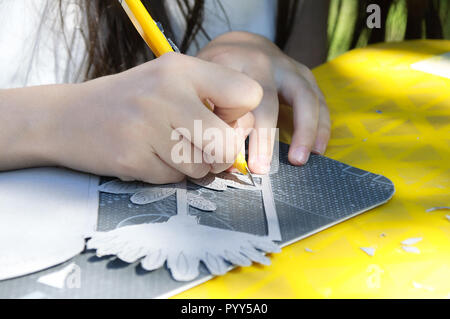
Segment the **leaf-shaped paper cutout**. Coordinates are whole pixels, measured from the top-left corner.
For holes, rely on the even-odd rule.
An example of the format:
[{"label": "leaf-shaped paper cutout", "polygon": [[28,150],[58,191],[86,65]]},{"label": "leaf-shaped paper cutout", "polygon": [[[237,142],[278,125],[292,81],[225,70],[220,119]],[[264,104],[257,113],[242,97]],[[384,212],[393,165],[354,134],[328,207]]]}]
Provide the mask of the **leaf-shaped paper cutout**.
[{"label": "leaf-shaped paper cutout", "polygon": [[171,188],[153,187],[155,188],[150,188],[139,191],[134,194],[130,199],[131,202],[138,205],[143,205],[152,203],[163,199],[168,197],[172,195],[176,192],[176,188]]},{"label": "leaf-shaped paper cutout", "polygon": [[218,191],[222,191],[226,190],[227,186],[222,180],[216,178],[216,175],[212,174],[209,174],[204,177],[200,179],[191,179],[190,177],[189,181],[197,185],[210,189]]},{"label": "leaf-shaped paper cutout", "polygon": [[210,253],[206,253],[206,255],[203,261],[206,266],[212,275],[222,275],[226,273],[228,268],[226,264],[222,258],[218,256],[214,255]]},{"label": "leaf-shaped paper cutout", "polygon": [[153,187],[153,185],[141,182],[125,182],[118,180],[114,180],[103,184],[98,187],[98,190],[101,192],[115,194],[132,194],[136,192],[144,189]]},{"label": "leaf-shaped paper cutout", "polygon": [[149,252],[145,258],[141,261],[141,265],[145,270],[149,270],[149,271],[157,269],[163,266],[166,259],[166,255],[164,255],[161,249],[157,249],[157,250]]},{"label": "leaf-shaped paper cutout", "polygon": [[223,181],[228,187],[237,188],[235,189],[254,190],[260,190],[260,188],[254,186],[248,176],[243,175],[241,174],[237,174],[225,172],[224,172],[217,174],[217,179],[219,179]]},{"label": "leaf-shaped paper cutout", "polygon": [[141,261],[142,267],[147,270],[153,270],[162,266],[166,260],[173,279],[181,281],[189,281],[195,279],[199,274],[199,265],[200,261],[204,262],[211,271],[217,274],[221,274],[229,270],[225,261],[238,265],[247,266],[253,261],[268,265],[271,261],[263,254],[279,251],[279,247],[273,243],[267,238],[245,233],[215,228],[198,224],[194,216],[177,215],[172,217],[166,222],[154,224],[144,224],[121,227],[105,233],[99,232],[95,233],[88,243],[88,248],[97,250],[106,254],[115,254],[121,259],[127,262],[144,257]]},{"label": "leaf-shaped paper cutout", "polygon": [[230,262],[230,263],[241,266],[250,266],[252,263],[252,261],[243,255],[239,253],[231,252],[227,250],[225,250],[224,254],[224,258]]},{"label": "leaf-shaped paper cutout", "polygon": [[250,243],[256,248],[262,251],[273,252],[281,252],[281,248],[277,245],[275,244],[271,241],[263,240],[258,239],[260,238],[257,238],[250,240]]},{"label": "leaf-shaped paper cutout", "polygon": [[199,260],[196,256],[186,255],[183,251],[176,256],[174,255],[169,255],[167,262],[167,266],[171,273],[174,279],[178,281],[189,281],[198,277],[199,273]]},{"label": "leaf-shaped paper cutout", "polygon": [[218,208],[217,207],[216,204],[198,195],[189,193],[187,195],[187,201],[190,206],[196,208],[200,210],[209,212],[214,211]]},{"label": "leaf-shaped paper cutout", "polygon": [[133,263],[144,256],[145,254],[144,250],[142,247],[136,248],[130,247],[129,249],[123,250],[120,251],[117,256],[122,260],[128,263]]},{"label": "leaf-shaped paper cutout", "polygon": [[270,259],[266,257],[261,253],[249,246],[245,246],[241,247],[241,253],[243,254],[250,259],[262,264],[266,265],[270,265]]}]

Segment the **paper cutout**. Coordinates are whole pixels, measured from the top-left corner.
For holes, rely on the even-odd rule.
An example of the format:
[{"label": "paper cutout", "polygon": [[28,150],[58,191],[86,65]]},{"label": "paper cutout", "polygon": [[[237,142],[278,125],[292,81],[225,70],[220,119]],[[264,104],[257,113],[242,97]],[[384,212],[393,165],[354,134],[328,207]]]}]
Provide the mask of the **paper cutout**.
[{"label": "paper cutout", "polygon": [[402,249],[407,252],[414,253],[420,253],[420,251],[417,247],[411,246],[402,246]]},{"label": "paper cutout", "polygon": [[28,274],[57,265],[68,260],[83,251],[85,244],[85,238],[89,237],[96,229],[98,206],[98,178],[91,175],[75,172],[70,170],[54,168],[35,168],[0,173],[0,280],[7,279]]},{"label": "paper cutout", "polygon": [[430,212],[438,210],[449,210],[450,208],[450,207],[446,206],[441,206],[443,207],[433,207],[426,210],[426,212]]},{"label": "paper cutout", "polygon": [[262,176],[262,192],[264,208],[265,213],[268,227],[268,237],[275,241],[282,241],[281,231],[279,225],[278,216],[276,210],[275,203],[272,190],[269,176]]},{"label": "paper cutout", "polygon": [[174,194],[176,190],[177,189],[171,188],[161,188],[155,187],[153,188],[152,188],[141,190],[135,193],[134,194],[130,199],[131,202],[138,205],[143,205],[155,202],[161,200],[170,196]]},{"label": "paper cutout", "polygon": [[[114,180],[99,186],[98,190],[102,192],[114,194],[133,194],[130,199],[133,204],[140,205],[146,205],[166,198],[176,193],[176,185],[173,184],[169,185],[155,185],[139,182],[125,182],[118,180]],[[217,208],[214,203],[194,193],[188,193],[188,204],[193,207],[205,211],[215,211]]]},{"label": "paper cutout", "polygon": [[410,238],[405,240],[401,242],[401,244],[406,245],[413,245],[421,241],[423,239],[420,237],[416,237],[418,238]]},{"label": "paper cutout", "polygon": [[216,176],[212,174],[209,174],[204,177],[200,179],[193,179],[189,178],[189,181],[195,184],[212,190],[223,191],[227,189],[227,186],[223,180],[216,178]]},{"label": "paper cutout", "polygon": [[435,290],[434,287],[428,286],[426,286],[420,283],[413,281],[413,284],[414,288],[420,289],[424,289],[431,292]]},{"label": "paper cutout", "polygon": [[[196,217],[189,215],[188,210],[189,205],[202,210],[212,210],[216,208],[214,203],[208,201],[198,195],[187,192],[185,182],[176,185],[177,207],[177,215],[170,217],[167,222],[135,225],[118,228],[108,232],[98,232],[94,234],[87,244],[88,249],[96,249],[98,256],[113,255],[130,264],[139,260],[143,268],[150,271],[160,268],[166,263],[174,279],[178,281],[190,281],[199,276],[199,266],[202,261],[213,275],[222,275],[231,269],[230,265],[249,266],[253,261],[266,265],[270,264],[270,259],[266,257],[265,253],[279,252],[280,248],[268,238],[245,233],[215,228],[198,224]],[[123,187],[119,182],[99,188],[110,191],[131,191],[139,193],[140,186],[148,189],[149,185],[136,185],[129,187]],[[220,189],[221,181],[209,178],[205,178],[197,183]]]},{"label": "paper cutout", "polygon": [[450,51],[441,55],[434,56],[421,61],[415,63],[411,65],[412,69],[439,76],[450,79]]},{"label": "paper cutout", "polygon": [[235,188],[237,189],[254,190],[258,190],[258,187],[255,187],[251,182],[251,181],[248,176],[242,175],[243,174],[231,173],[223,172],[216,175],[216,179],[220,179],[229,187]]},{"label": "paper cutout", "polygon": [[279,252],[279,247],[263,237],[244,233],[225,230],[199,225],[194,217],[175,215],[166,222],[155,224],[145,224],[122,227],[109,232],[95,234],[88,244],[88,249],[97,249],[97,256],[114,255],[125,262],[132,263],[142,258],[140,266],[149,271],[162,267],[167,260],[167,266],[176,281],[189,281],[195,279],[199,274],[199,262],[203,261],[212,275],[221,275],[229,271],[229,263],[241,266],[249,266],[252,261],[268,265],[271,261],[260,252]]},{"label": "paper cutout", "polygon": [[199,179],[188,179],[193,183],[200,186],[210,189],[220,191],[224,191],[228,187],[239,189],[252,190],[259,190],[259,188],[253,185],[248,177],[244,175],[235,173],[222,172],[216,175],[212,174],[209,174],[203,178]]},{"label": "paper cutout", "polygon": [[215,211],[217,208],[216,204],[198,195],[188,193],[187,197],[187,201],[190,206],[198,209],[204,211]]},{"label": "paper cutout", "polygon": [[65,288],[66,284],[66,280],[68,276],[72,273],[77,266],[73,263],[72,263],[62,269],[46,275],[40,277],[37,281],[37,282],[56,288],[61,289]]},{"label": "paper cutout", "polygon": [[369,247],[360,247],[360,249],[366,253],[366,254],[370,256],[374,256],[375,252],[375,248]]},{"label": "paper cutout", "polygon": [[50,299],[50,297],[44,293],[40,291],[36,291],[29,293],[19,298],[20,299]]},{"label": "paper cutout", "polygon": [[138,192],[138,191],[146,189],[151,188],[151,185],[146,183],[140,182],[125,182],[118,180],[114,180],[100,185],[98,188],[99,191],[102,192],[114,194],[130,194]]}]

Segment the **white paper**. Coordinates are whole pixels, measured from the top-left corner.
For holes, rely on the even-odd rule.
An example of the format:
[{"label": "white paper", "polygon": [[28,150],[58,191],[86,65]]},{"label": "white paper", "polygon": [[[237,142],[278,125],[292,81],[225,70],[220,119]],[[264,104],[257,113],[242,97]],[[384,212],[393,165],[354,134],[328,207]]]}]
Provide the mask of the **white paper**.
[{"label": "white paper", "polygon": [[366,253],[366,254],[370,256],[374,256],[375,252],[375,248],[369,247],[360,247],[360,249]]},{"label": "white paper", "polygon": [[[185,181],[176,186],[177,208],[177,215],[170,217],[167,222],[143,224],[122,227],[108,232],[98,232],[94,234],[87,244],[88,249],[96,249],[98,256],[113,255],[130,264],[139,260],[143,268],[150,271],[162,267],[165,263],[176,281],[190,281],[199,276],[199,266],[202,261],[213,275],[222,275],[231,269],[227,263],[242,266],[248,266],[253,262],[269,265],[271,260],[263,254],[280,251],[279,247],[271,241],[271,236],[264,237],[240,232],[215,228],[198,224],[197,218],[189,215],[188,210],[189,205],[204,210],[215,210],[215,204],[197,195],[187,192]],[[115,182],[115,188],[108,190],[130,189],[134,192],[140,192],[139,188],[123,186]],[[216,179],[206,178],[197,183],[209,186],[214,185]],[[104,191],[108,187],[99,187]],[[276,227],[269,227],[272,231]],[[156,190],[159,186],[153,186]],[[270,182],[269,177],[265,177]],[[269,218],[273,224],[273,219]],[[266,187],[267,191],[271,189]],[[278,229],[278,220],[276,220]]]},{"label": "white paper", "polygon": [[83,251],[86,237],[90,236],[96,229],[98,205],[97,177],[68,170],[55,168],[36,168],[0,173],[0,280],[20,276],[41,270],[64,262]]},{"label": "white paper", "polygon": [[43,276],[39,277],[37,281],[38,282],[52,287],[61,289],[65,288],[66,284],[66,280],[68,276],[77,266],[73,263],[72,263],[62,269]]},{"label": "white paper", "polygon": [[450,79],[450,51],[441,55],[435,56],[418,62],[411,65],[412,69],[439,76]]},{"label": "white paper", "polygon": [[417,237],[415,238],[409,238],[401,242],[401,244],[406,245],[413,245],[421,241],[422,239],[421,237]]},{"label": "white paper", "polygon": [[414,253],[420,253],[420,251],[417,247],[411,246],[402,246],[402,249],[407,252]]}]

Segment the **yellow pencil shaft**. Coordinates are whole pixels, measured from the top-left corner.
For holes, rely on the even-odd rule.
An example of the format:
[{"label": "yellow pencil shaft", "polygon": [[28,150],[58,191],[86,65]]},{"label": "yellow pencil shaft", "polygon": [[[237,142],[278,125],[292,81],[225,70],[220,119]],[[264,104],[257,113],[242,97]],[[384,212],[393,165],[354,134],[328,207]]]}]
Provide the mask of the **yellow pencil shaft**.
[{"label": "yellow pencil shaft", "polygon": [[[140,0],[119,0],[130,19],[139,33],[155,55],[159,57],[168,52],[173,52],[173,48],[157,25]],[[245,175],[248,173],[248,167],[245,158],[245,156],[240,152],[233,166]]]},{"label": "yellow pencil shaft", "polygon": [[173,48],[167,40],[165,36],[159,28],[140,0],[121,0],[121,3],[130,18],[138,31],[141,35],[152,51],[157,57],[159,57],[168,52],[173,52]]}]

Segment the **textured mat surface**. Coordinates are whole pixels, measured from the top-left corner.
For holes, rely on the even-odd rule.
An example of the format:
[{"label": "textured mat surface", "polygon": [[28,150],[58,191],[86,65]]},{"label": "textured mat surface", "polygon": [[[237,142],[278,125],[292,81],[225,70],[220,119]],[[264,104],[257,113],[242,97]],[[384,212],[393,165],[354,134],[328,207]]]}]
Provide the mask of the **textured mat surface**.
[{"label": "textured mat surface", "polygon": [[[281,246],[303,238],[383,203],[390,199],[394,192],[394,185],[385,177],[361,170],[322,156],[313,155],[305,167],[295,167],[290,165],[287,160],[288,145],[280,143],[278,171],[271,175],[271,183],[282,237]],[[67,263],[51,269],[19,278],[0,282],[0,297],[22,297],[31,294],[35,296],[56,298],[149,298],[172,295],[211,278],[206,269],[202,267],[200,279],[190,283],[182,283],[173,281],[165,267],[149,273],[136,264],[128,264],[114,258],[98,258],[89,250],[71,260],[78,266],[73,274],[80,283],[74,288],[57,289],[38,283],[37,278],[63,268]],[[222,192],[200,189],[197,185],[189,184],[189,190],[199,192],[205,197],[217,204],[217,210],[213,213],[202,212],[194,208],[190,208],[190,213],[197,215],[200,224],[255,234],[263,236],[267,235],[267,227],[261,193],[253,191],[233,189],[229,188]],[[126,225],[165,221],[176,212],[176,197],[173,195],[161,201],[141,206],[132,204],[129,200],[130,195],[118,195],[101,193],[100,198],[99,209],[98,230],[105,231]]]}]

